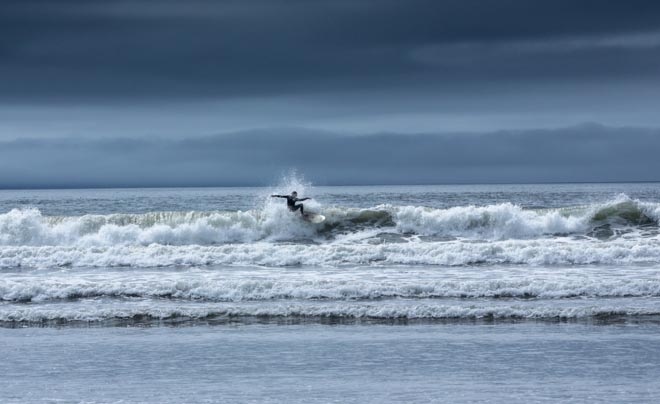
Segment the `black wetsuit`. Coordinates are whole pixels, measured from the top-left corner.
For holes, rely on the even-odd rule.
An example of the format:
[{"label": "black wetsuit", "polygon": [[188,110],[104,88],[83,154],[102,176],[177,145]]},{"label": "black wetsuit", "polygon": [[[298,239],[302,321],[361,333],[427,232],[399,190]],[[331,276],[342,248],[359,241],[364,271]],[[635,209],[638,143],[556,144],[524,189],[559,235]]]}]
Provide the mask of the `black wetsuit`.
[{"label": "black wetsuit", "polygon": [[272,197],[286,198],[287,200],[287,206],[290,210],[295,212],[298,208],[301,212],[301,214],[304,214],[304,209],[303,204],[296,204],[296,202],[304,201],[309,199],[311,198],[295,198],[289,195],[272,195]]}]

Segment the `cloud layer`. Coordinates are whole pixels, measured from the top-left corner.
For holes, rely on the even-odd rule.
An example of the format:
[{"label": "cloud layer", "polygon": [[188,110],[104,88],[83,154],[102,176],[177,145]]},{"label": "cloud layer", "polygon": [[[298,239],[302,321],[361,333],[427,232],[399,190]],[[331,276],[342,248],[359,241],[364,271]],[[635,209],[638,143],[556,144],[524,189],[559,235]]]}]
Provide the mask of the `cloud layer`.
[{"label": "cloud layer", "polygon": [[177,140],[121,139],[102,139],[82,141],[78,139],[37,139],[0,142],[0,188],[59,187],[187,186],[270,185],[288,170],[296,169],[317,185],[352,184],[428,184],[451,183],[542,182],[660,181],[660,160],[657,155],[660,145],[660,130],[625,128],[610,128],[592,124],[554,130],[509,131],[475,134],[456,133],[407,135],[397,134],[347,135],[301,129],[287,129],[252,131]]},{"label": "cloud layer", "polygon": [[7,100],[148,99],[167,97],[182,98],[259,96],[384,89],[416,89],[421,92],[455,89],[468,82],[485,83],[536,80],[570,80],[614,78],[657,79],[660,74],[660,3],[653,1],[599,2],[575,0],[534,1],[424,0],[397,1],[339,0],[173,1],[147,1],[7,0],[0,11],[0,98]]}]

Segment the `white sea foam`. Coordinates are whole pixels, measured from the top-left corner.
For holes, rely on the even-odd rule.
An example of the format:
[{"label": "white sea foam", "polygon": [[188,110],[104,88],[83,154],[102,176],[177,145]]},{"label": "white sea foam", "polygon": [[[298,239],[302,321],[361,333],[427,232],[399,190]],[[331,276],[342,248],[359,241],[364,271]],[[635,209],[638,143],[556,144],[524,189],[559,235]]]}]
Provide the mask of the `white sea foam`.
[{"label": "white sea foam", "polygon": [[415,206],[402,207],[396,210],[395,219],[401,231],[422,234],[448,234],[456,236],[465,236],[476,234],[496,239],[511,238],[525,238],[547,234],[584,232],[588,227],[590,219],[589,215],[575,216],[565,216],[558,210],[543,212],[524,210],[519,206],[508,203],[483,207],[471,206],[465,206],[446,209],[434,209]]},{"label": "white sea foam", "polygon": [[290,300],[375,300],[396,298],[415,299],[437,299],[458,298],[462,299],[489,298],[557,299],[580,297],[660,297],[660,279],[624,279],[574,278],[549,280],[530,277],[519,279],[504,278],[462,281],[456,280],[430,280],[420,276],[404,279],[397,278],[372,280],[324,278],[297,280],[282,274],[272,278],[253,278],[223,279],[226,277],[198,273],[190,276],[133,274],[123,277],[98,277],[48,276],[8,278],[0,280],[0,300],[12,302],[41,302],[53,300],[108,297],[115,298],[166,298],[199,301],[236,302],[245,301]]},{"label": "white sea foam", "polygon": [[660,312],[659,308],[648,305],[643,306],[628,302],[599,306],[579,304],[568,306],[547,306],[521,303],[511,304],[446,304],[415,302],[411,304],[402,304],[398,302],[377,304],[353,302],[317,303],[290,303],[250,304],[149,304],[96,305],[64,304],[31,306],[19,305],[10,305],[0,306],[0,322],[33,322],[56,321],[64,322],[79,321],[91,322],[113,320],[205,320],[217,318],[290,318],[381,319],[433,320],[452,319],[587,319],[598,318],[603,319],[616,316],[659,316]]},{"label": "white sea foam", "polygon": [[[484,263],[553,264],[604,264],[660,262],[657,222],[660,218],[660,204],[633,200],[622,194],[608,203],[560,209],[530,210],[508,203],[485,206],[463,206],[446,209],[435,209],[417,206],[396,206],[384,205],[369,209],[310,206],[325,213],[327,220],[320,224],[310,224],[269,198],[261,208],[249,211],[181,212],[71,216],[45,216],[35,209],[15,209],[0,215],[0,267],[103,266],[242,265],[264,265],[268,266],[377,264],[464,265]],[[606,229],[594,238],[590,232],[601,227]],[[414,237],[446,237],[441,240]],[[618,228],[623,236],[613,237]],[[385,232],[396,237],[384,237]]]},{"label": "white sea foam", "polygon": [[474,237],[500,240],[505,239],[531,238],[546,235],[583,233],[599,223],[612,221],[632,225],[660,220],[660,204],[640,202],[621,196],[609,203],[574,209],[528,210],[509,203],[486,206],[463,206],[446,209],[435,209],[418,206],[396,206],[384,205],[371,209],[315,207],[326,215],[327,221],[320,225],[313,225],[288,212],[282,205],[268,200],[261,209],[229,212],[157,212],[142,214],[122,214],[74,216],[44,216],[36,209],[15,209],[0,215],[0,245],[14,245],[47,246],[51,245],[82,246],[145,245],[154,243],[166,245],[204,245],[243,242],[292,240],[327,236],[336,233],[348,233],[362,231],[369,228],[425,235],[449,235],[459,237]]},{"label": "white sea foam", "polygon": [[270,205],[262,211],[210,212],[158,212],[143,214],[88,215],[77,217],[45,217],[37,209],[15,210],[0,215],[0,245],[18,245],[45,246],[49,245],[88,246],[129,245],[148,245],[154,243],[168,245],[203,245],[262,240],[273,241],[312,237],[316,235],[317,228],[282,209]]},{"label": "white sea foam", "polygon": [[522,264],[545,265],[580,264],[622,264],[660,262],[660,239],[655,237],[643,239],[620,239],[612,241],[584,240],[573,240],[566,238],[480,242],[451,241],[447,242],[420,242],[369,244],[277,244],[262,242],[246,244],[230,244],[215,246],[173,246],[154,244],[143,246],[122,245],[109,247],[13,246],[0,247],[0,268],[20,267],[41,268],[69,266],[78,267],[108,267],[127,266],[138,267],[220,265],[299,266],[386,265],[430,265],[453,266],[477,264]]}]

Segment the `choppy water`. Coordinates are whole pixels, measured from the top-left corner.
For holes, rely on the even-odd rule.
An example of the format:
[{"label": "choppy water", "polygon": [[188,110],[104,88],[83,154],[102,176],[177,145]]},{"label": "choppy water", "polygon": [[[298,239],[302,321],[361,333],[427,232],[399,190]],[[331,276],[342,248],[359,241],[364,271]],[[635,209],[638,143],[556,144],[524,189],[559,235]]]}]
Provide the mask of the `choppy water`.
[{"label": "choppy water", "polygon": [[[314,187],[293,180],[276,188],[207,189],[0,191],[0,321],[8,324],[83,321],[211,319],[245,317],[396,319],[530,318],[537,319],[580,319],[660,316],[660,184],[515,185],[399,187]],[[295,188],[303,196],[313,196],[306,209],[326,215],[326,222],[313,225],[287,210],[282,200],[268,197],[272,193],[287,193]]]},{"label": "choppy water", "polygon": [[[660,345],[660,184],[601,184],[374,187],[315,187],[293,179],[273,188],[71,190],[0,191],[0,318],[5,388],[0,390],[0,401],[177,402],[185,401],[304,402],[306,397],[322,401],[492,402],[569,400],[614,402],[658,400]],[[326,215],[326,222],[313,225],[288,211],[283,201],[268,196],[293,191],[315,198],[305,203],[306,210]],[[99,387],[111,375],[124,390]],[[249,362],[277,376],[268,383]],[[161,380],[178,380],[188,387],[176,389]],[[151,385],[131,374],[154,374]],[[56,368],[73,377],[61,378],[48,370]]]}]

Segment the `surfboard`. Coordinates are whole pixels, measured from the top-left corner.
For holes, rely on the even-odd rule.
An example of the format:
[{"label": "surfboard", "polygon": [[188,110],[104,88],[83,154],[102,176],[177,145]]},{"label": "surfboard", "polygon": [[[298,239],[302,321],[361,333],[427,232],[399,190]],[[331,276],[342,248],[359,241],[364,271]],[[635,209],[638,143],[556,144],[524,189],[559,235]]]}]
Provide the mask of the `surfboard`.
[{"label": "surfboard", "polygon": [[309,213],[305,213],[303,216],[302,214],[303,220],[313,223],[320,223],[324,221],[325,220],[325,216],[319,214]]}]

